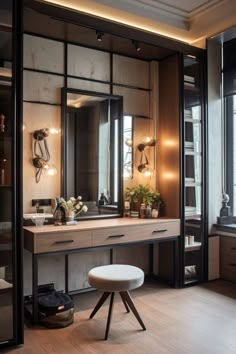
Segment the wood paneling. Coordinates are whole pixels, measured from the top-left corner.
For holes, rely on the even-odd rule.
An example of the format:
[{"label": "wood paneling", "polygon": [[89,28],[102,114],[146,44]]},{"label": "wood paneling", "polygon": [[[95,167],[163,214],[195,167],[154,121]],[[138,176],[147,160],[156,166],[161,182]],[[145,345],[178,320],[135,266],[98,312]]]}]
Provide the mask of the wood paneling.
[{"label": "wood paneling", "polygon": [[223,279],[231,281],[236,282],[236,238],[234,237],[221,236],[220,239],[220,272],[221,276]]},{"label": "wood paneling", "polygon": [[25,323],[25,341],[24,346],[14,348],[14,353],[21,354],[49,354],[53,353],[62,354],[97,354],[101,353],[126,354],[174,354],[187,353],[196,354],[203,353],[232,354],[236,352],[235,330],[236,324],[236,309],[235,305],[236,293],[236,285],[225,281],[215,281],[210,283],[182,289],[171,289],[157,282],[147,283],[131,292],[135,304],[143,320],[147,327],[147,331],[140,331],[137,321],[133,315],[125,313],[124,306],[119,296],[115,297],[115,302],[109,337],[108,341],[103,341],[108,308],[107,303],[103,306],[93,319],[89,321],[89,316],[100,296],[100,292],[91,292],[73,297],[77,308],[74,323],[66,328],[46,330],[40,326],[29,326]]},{"label": "wood paneling", "polygon": [[218,279],[220,275],[219,262],[219,249],[220,237],[218,236],[213,236],[208,238],[208,280]]},{"label": "wood paneling", "polygon": [[137,222],[136,226],[125,227],[115,228],[110,228],[102,230],[94,230],[92,233],[92,246],[97,246],[124,243],[142,241],[160,239],[167,237],[176,236],[180,235],[179,221],[170,223],[166,222],[161,222],[154,224],[149,224],[141,225]]},{"label": "wood paneling", "polygon": [[180,116],[179,67],[179,58],[177,54],[159,63],[159,76],[160,80],[159,84],[160,90],[159,100],[160,104],[159,113],[159,134],[158,155],[159,159],[158,168],[159,181],[160,185],[160,190],[163,200],[163,204],[162,209],[165,216],[172,217],[180,217]]}]

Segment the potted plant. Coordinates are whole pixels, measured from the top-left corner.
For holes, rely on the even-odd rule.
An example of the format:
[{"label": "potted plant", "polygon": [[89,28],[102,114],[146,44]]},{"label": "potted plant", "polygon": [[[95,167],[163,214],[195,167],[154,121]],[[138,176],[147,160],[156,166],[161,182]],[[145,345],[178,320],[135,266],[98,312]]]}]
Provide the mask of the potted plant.
[{"label": "potted plant", "polygon": [[61,198],[61,202],[64,209],[65,209],[67,220],[70,221],[74,220],[77,216],[78,217],[81,212],[86,212],[88,211],[88,207],[82,202],[82,197],[80,196],[76,197],[78,198],[70,197],[68,201],[67,201],[63,198]]},{"label": "potted plant", "polygon": [[154,207],[158,209],[160,205],[161,201],[160,193],[159,192],[153,191],[149,185],[145,185],[139,184],[138,186],[130,188],[126,188],[125,197],[126,200],[130,202],[131,208],[131,210],[135,210],[139,211],[140,206],[143,202],[147,205],[156,206]]}]

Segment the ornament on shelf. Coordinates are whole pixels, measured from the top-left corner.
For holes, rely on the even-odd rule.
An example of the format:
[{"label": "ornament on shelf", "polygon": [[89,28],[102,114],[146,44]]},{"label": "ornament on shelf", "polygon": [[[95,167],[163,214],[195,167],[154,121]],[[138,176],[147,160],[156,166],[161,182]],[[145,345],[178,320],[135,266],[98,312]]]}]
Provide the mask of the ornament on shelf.
[{"label": "ornament on shelf", "polygon": [[5,123],[4,125],[5,120],[5,116],[2,114],[0,114],[0,132],[3,133],[4,133],[5,129]]}]

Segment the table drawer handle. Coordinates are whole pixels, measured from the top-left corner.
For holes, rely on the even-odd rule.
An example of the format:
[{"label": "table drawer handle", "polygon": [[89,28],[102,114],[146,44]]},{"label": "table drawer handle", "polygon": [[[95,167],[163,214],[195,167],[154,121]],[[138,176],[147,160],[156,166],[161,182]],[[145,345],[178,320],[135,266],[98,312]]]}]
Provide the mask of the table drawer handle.
[{"label": "table drawer handle", "polygon": [[63,240],[61,241],[55,241],[54,244],[61,244],[72,243],[75,241],[73,240]]},{"label": "table drawer handle", "polygon": [[156,230],[152,231],[153,235],[155,233],[159,233],[169,231],[166,229],[159,229],[161,230]]},{"label": "table drawer handle", "polygon": [[121,235],[111,235],[107,237],[109,238],[120,238],[126,236],[123,234],[119,234]]},{"label": "table drawer handle", "polygon": [[232,251],[233,249],[235,252],[236,248],[236,247],[232,247]]},{"label": "table drawer handle", "polygon": [[231,263],[228,265],[235,267],[236,267],[236,263]]}]

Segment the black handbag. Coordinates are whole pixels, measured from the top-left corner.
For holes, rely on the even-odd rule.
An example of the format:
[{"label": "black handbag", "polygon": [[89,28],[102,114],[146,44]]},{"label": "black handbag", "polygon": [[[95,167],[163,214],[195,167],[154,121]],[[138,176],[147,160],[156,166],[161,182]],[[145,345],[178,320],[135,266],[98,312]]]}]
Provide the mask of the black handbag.
[{"label": "black handbag", "polygon": [[40,322],[44,325],[49,328],[63,328],[68,326],[73,323],[74,319],[74,305],[72,300],[70,296],[64,293],[55,291],[51,293],[44,295],[39,296],[38,301],[39,316]]}]

